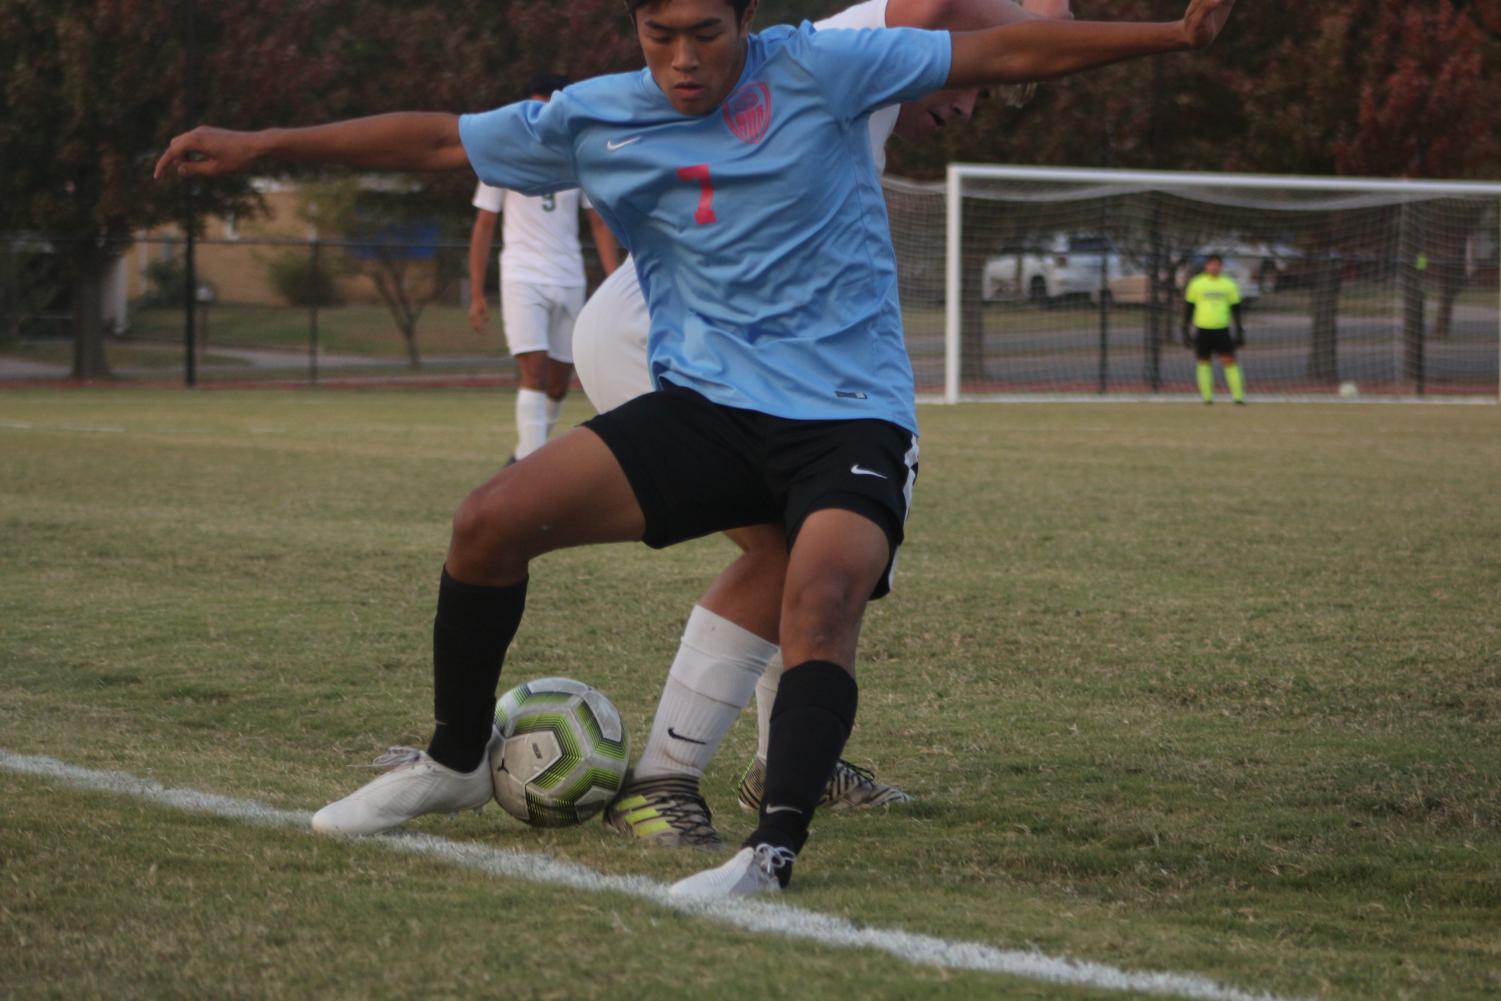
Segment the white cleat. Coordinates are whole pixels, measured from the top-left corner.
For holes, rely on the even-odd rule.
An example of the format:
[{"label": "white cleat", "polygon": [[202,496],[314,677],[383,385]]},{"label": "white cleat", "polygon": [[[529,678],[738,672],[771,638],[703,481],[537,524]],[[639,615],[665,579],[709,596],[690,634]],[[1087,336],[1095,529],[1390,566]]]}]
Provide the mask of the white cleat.
[{"label": "white cleat", "polygon": [[[312,829],[320,833],[352,836],[378,834],[395,828],[418,816],[439,813],[453,814],[466,809],[478,810],[493,798],[493,779],[491,774],[489,747],[474,771],[462,773],[439,764],[424,751],[408,747],[394,747],[375,761],[375,766],[391,769],[349,795],[320,809],[312,818]],[[490,748],[500,738],[492,734]]]},{"label": "white cleat", "polygon": [[674,883],[669,891],[673,896],[706,899],[724,898],[780,891],[790,876],[791,866],[796,854],[786,848],[763,843],[753,847],[744,847],[728,861],[719,867],[701,872]]}]

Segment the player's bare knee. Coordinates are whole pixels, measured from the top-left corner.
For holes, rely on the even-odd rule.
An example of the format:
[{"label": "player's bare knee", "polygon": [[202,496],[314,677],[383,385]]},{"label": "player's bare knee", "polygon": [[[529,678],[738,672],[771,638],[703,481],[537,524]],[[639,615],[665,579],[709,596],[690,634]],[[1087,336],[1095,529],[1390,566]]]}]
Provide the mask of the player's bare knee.
[{"label": "player's bare knee", "polygon": [[466,551],[494,558],[522,551],[521,541],[512,515],[514,486],[508,470],[493,480],[474,490],[460,503],[453,516],[453,543]]},{"label": "player's bare knee", "polygon": [[489,521],[494,514],[488,486],[478,488],[468,494],[455,510],[452,520],[452,541],[455,548],[471,551],[482,550],[492,531]]},{"label": "player's bare knee", "polygon": [[519,353],[514,356],[517,372],[517,380],[519,388],[537,391],[545,391],[547,379],[547,357],[545,352],[539,351]]},{"label": "player's bare knee", "polygon": [[545,379],[546,383],[545,391],[550,400],[561,401],[567,396],[573,376],[574,368],[571,362],[564,362],[549,358],[547,362]]},{"label": "player's bare knee", "polygon": [[785,596],[782,618],[782,640],[785,645],[815,649],[826,649],[848,645],[858,626],[864,603],[864,595],[859,594],[853,581],[843,575],[828,575],[798,585]]}]

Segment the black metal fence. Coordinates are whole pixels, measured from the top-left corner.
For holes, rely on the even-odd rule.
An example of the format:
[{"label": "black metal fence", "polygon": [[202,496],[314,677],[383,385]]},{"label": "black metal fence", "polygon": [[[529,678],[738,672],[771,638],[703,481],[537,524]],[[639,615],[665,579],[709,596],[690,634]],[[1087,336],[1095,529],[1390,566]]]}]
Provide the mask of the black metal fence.
[{"label": "black metal fence", "polygon": [[[498,268],[492,255],[487,272],[488,323],[478,331],[471,326],[467,244],[447,241],[370,243],[335,240],[200,238],[194,242],[194,291],[189,304],[185,240],[152,236],[111,247],[102,290],[104,349],[111,377],[126,380],[205,382],[260,381],[317,383],[340,379],[508,378],[513,373],[497,308]],[[76,303],[69,277],[68,242],[43,235],[0,237],[0,380],[65,379],[71,375]],[[585,266],[591,289],[604,276],[596,252],[585,247]]]}]

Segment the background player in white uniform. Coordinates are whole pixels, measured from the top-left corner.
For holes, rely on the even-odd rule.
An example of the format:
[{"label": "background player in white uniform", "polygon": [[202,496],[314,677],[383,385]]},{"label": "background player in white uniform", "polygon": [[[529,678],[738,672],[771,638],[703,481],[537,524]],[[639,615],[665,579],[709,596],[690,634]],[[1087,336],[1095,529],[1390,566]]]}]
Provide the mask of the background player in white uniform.
[{"label": "background player in white uniform", "polygon": [[[487,332],[489,313],[485,292],[485,278],[498,215],[504,217],[500,258],[502,320],[509,349],[517,364],[516,422],[519,438],[512,457],[519,460],[543,445],[555,424],[572,376],[572,341],[575,320],[583,305],[586,282],[578,230],[579,207],[585,208],[606,275],[616,270],[618,260],[615,241],[607,226],[577,189],[533,197],[479,183],[472,203],[478,211],[471,233],[469,264],[471,296],[469,320],[476,333]],[[544,101],[570,82],[559,74],[541,74],[526,82],[523,98]]]},{"label": "background player in white uniform", "polygon": [[[779,526],[767,525],[727,532],[744,553],[715,581],[692,610],[660,700],[648,741],[623,792],[606,813],[606,822],[621,833],[660,845],[714,847],[720,842],[698,785],[727,730],[755,693],[758,719],[757,752],[742,776],[737,797],[741,808],[755,811],[760,806],[773,707],[783,668],[776,639],[787,552],[785,534]],[[652,389],[646,358],[650,319],[633,264],[629,259],[589,298],[575,326],[574,353],[582,386],[597,411],[607,411]],[[1034,17],[1071,18],[1067,0],[1030,0],[1020,7],[1009,0],[866,0],[814,24],[820,30],[904,27],[974,30]],[[943,91],[903,105],[883,108],[869,115],[870,144],[877,169],[884,169],[886,140],[894,133],[915,140],[970,116],[980,92],[973,90]],[[887,806],[911,800],[909,794],[876,780],[869,771],[840,760],[820,804],[832,808]],[[1031,86],[999,89],[1018,104]]]}]

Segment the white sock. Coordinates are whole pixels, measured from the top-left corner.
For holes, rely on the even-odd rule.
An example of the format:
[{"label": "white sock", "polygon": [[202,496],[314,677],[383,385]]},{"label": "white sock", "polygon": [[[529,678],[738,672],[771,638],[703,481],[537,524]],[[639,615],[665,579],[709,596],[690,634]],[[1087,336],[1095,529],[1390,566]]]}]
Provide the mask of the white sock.
[{"label": "white sock", "polygon": [[562,399],[555,400],[549,397],[548,400],[546,414],[546,436],[550,437],[555,427],[558,422],[563,403]]},{"label": "white sock", "polygon": [[745,708],[766,665],[776,655],[778,647],[701,606],[695,606],[684,630],[681,644],[659,703],[648,742],[632,773],[638,779],[676,775],[699,779],[736,717]]},{"label": "white sock", "polygon": [[547,416],[548,398],[543,391],[522,388],[517,391],[516,406],[516,419],[518,438],[515,455],[518,460],[525,457],[540,448],[546,441],[549,428]]},{"label": "white sock", "polygon": [[779,685],[784,669],[784,665],[779,648],[758,681],[755,692],[757,707],[758,729],[758,740],[756,756],[764,765],[767,758],[772,713]]}]

